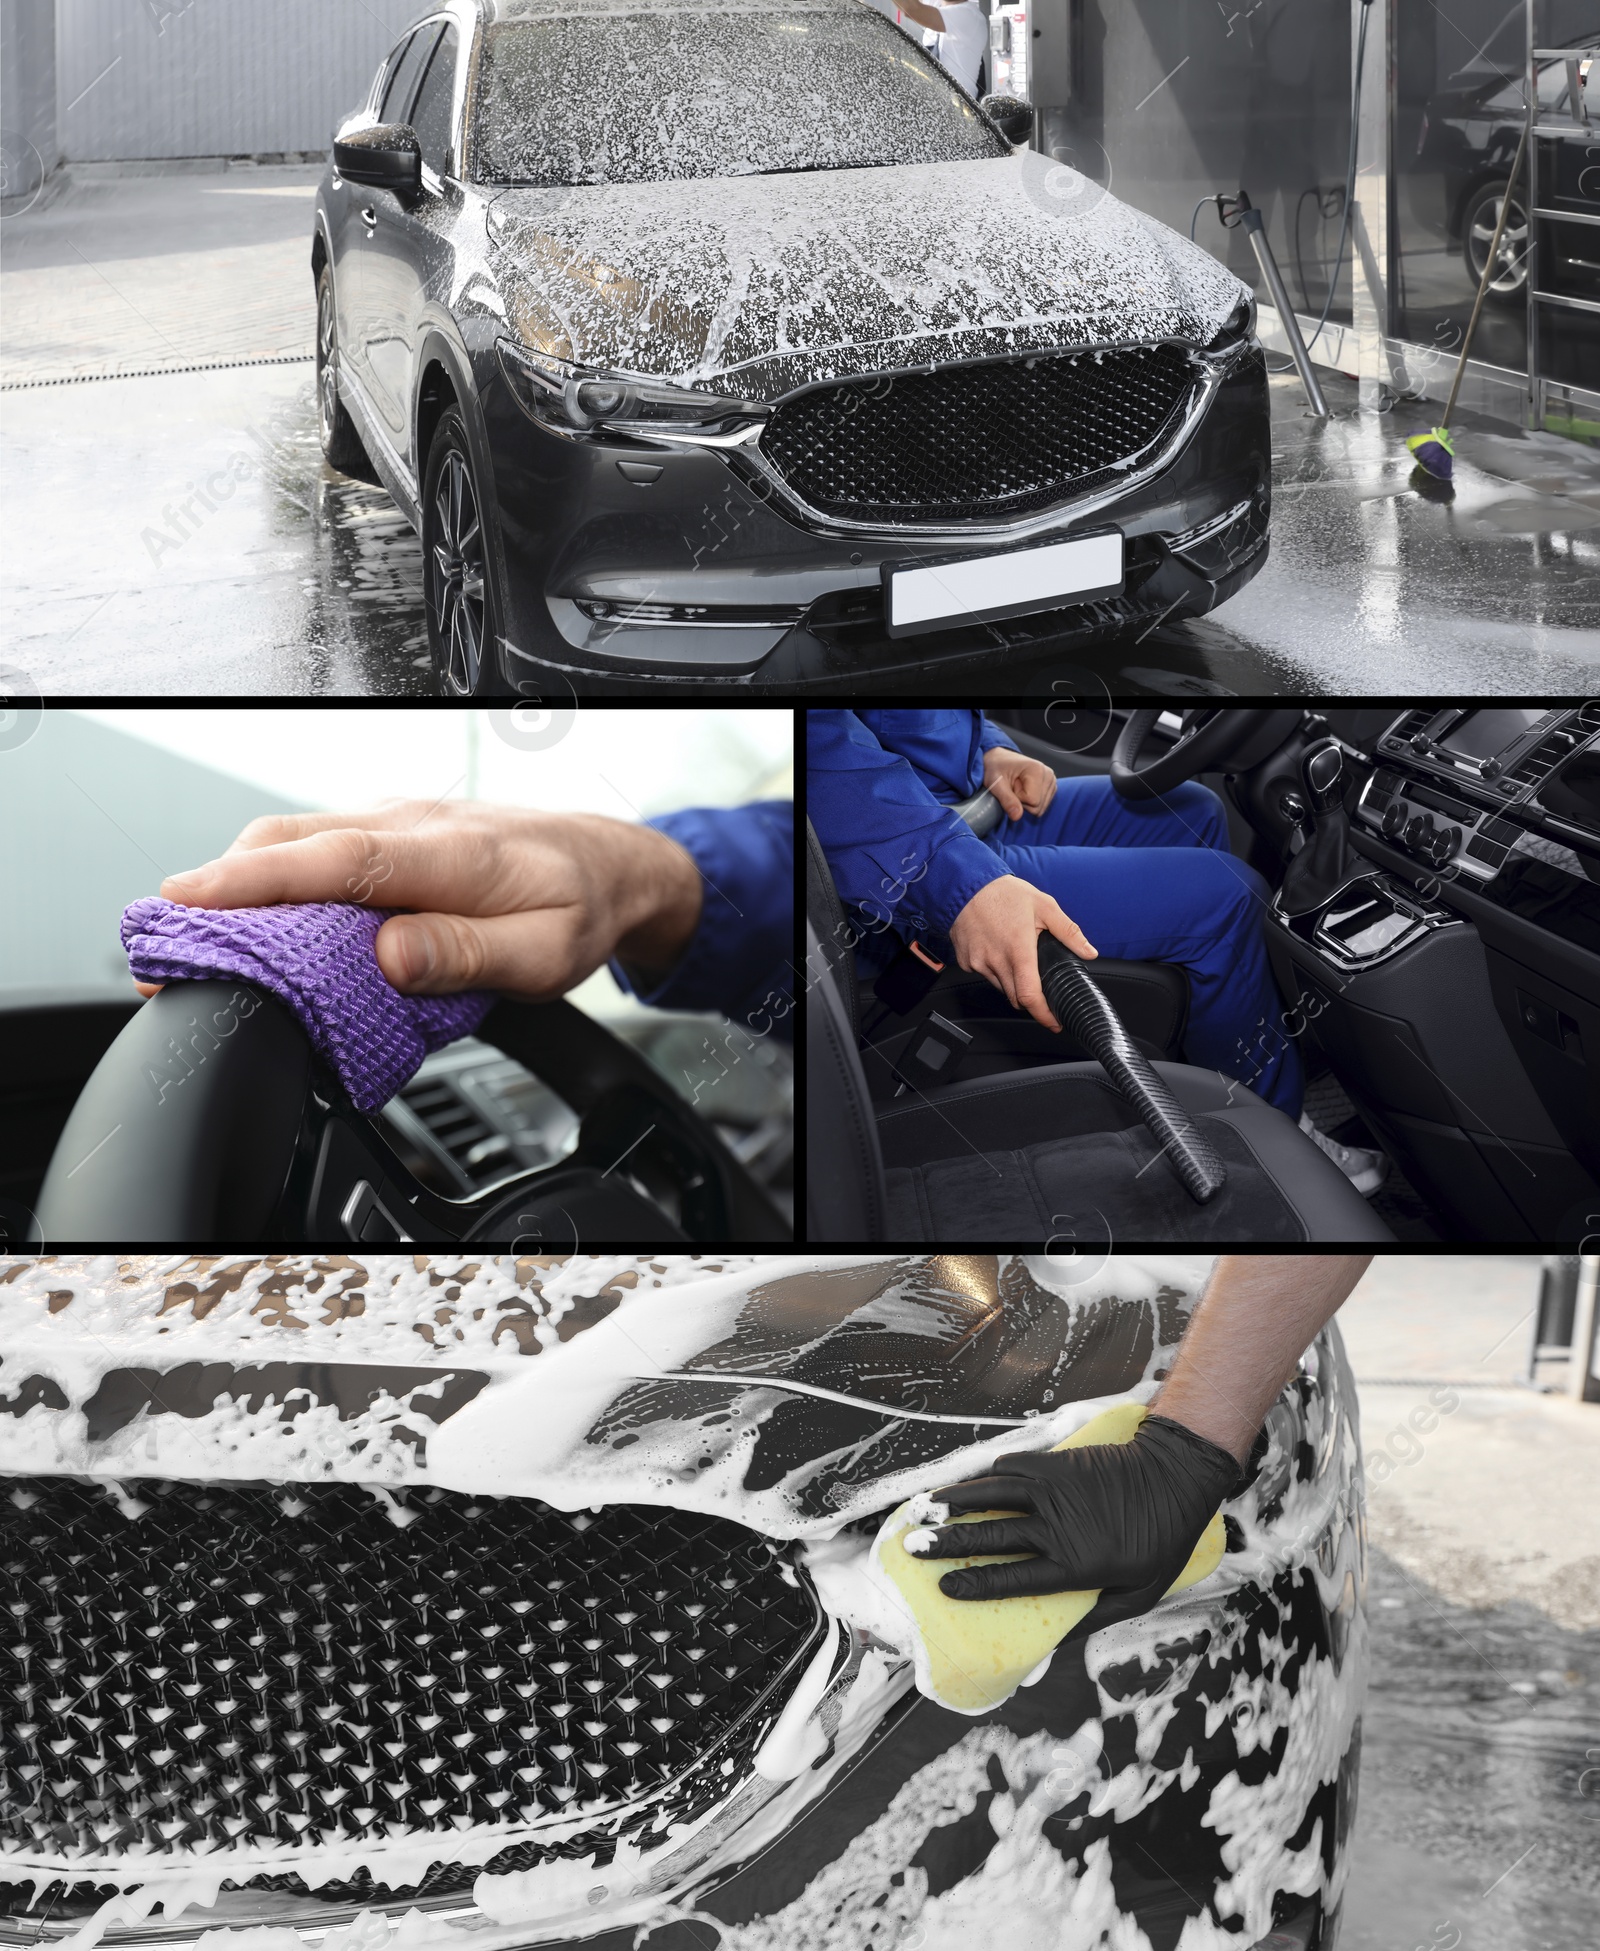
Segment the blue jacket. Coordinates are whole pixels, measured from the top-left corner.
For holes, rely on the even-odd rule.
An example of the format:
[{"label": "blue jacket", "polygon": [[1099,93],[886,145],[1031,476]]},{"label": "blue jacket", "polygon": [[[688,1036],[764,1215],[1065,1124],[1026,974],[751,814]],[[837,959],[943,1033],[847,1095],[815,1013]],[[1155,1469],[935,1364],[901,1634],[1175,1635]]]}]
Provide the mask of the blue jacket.
[{"label": "blue jacket", "polygon": [[951,922],[978,890],[1011,870],[948,806],[982,786],[984,753],[994,746],[1017,747],[979,711],[953,710],[812,710],[807,713],[807,807],[843,901],[876,932],[888,926],[907,939],[929,932],[947,938]]},{"label": "blue jacket", "polygon": [[[704,880],[704,908],[699,928],[682,961],[661,986],[639,1000],[662,1009],[720,1012],[758,1037],[772,1032],[785,1042],[793,1042],[794,827],[792,802],[781,800],[731,809],[699,809],[666,814],[647,823],[676,840],[694,858]],[[612,962],[612,972],[625,991],[636,994],[619,964]]]}]

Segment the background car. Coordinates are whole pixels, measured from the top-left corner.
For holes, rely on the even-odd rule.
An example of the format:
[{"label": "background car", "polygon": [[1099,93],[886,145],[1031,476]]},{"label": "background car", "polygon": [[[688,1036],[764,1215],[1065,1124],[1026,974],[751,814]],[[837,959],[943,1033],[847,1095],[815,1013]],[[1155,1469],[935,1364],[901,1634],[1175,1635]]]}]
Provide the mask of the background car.
[{"label": "background car", "polygon": [[0,1669],[0,1936],[56,1944],[87,1926],[102,1946],[248,1948],[391,1941],[483,1948],[715,1939],[724,1946],[924,1943],[946,1951],[1000,1920],[1023,1942],[1295,1951],[1332,1946],[1344,1892],[1367,1647],[1361,1467],[1353,1388],[1336,1326],[1321,1335],[1267,1416],[1216,1573],[1143,1619],[1072,1644],[1000,1708],[967,1717],[920,1697],[864,1565],[881,1517],[906,1496],[1083,1424],[1107,1399],[1148,1398],[1197,1297],[1206,1261],[982,1256],[347,1257],[24,1261],[0,1280],[0,1577],[8,1620]]},{"label": "background car", "polygon": [[[1471,289],[1481,280],[1525,118],[1526,82],[1520,74],[1476,81],[1433,97],[1423,112],[1416,145],[1419,168],[1438,171],[1442,187],[1444,229],[1459,250]],[[1544,144],[1541,154],[1541,207],[1592,218],[1596,208],[1592,146],[1585,138],[1585,125],[1572,116],[1566,63],[1546,62],[1539,65],[1538,94],[1541,127],[1552,131],[1571,121],[1572,137]],[[1600,291],[1600,249],[1589,250],[1585,223],[1546,225],[1544,288],[1593,300]],[[1511,307],[1525,304],[1529,239],[1525,174],[1513,196],[1499,252],[1500,265],[1489,287],[1490,301]],[[1584,45],[1580,35],[1570,45]]]},{"label": "background car", "polygon": [[[673,716],[669,737],[656,713],[397,713],[264,711],[43,713],[0,769],[0,817],[9,839],[1,869],[6,910],[31,920],[0,939],[0,1239],[32,1238],[41,1184],[66,1120],[108,1048],[141,1013],[117,930],[124,906],[156,890],[163,875],[218,856],[251,819],[267,813],[372,804],[385,797],[474,797],[639,818],[686,805],[739,805],[792,792],[792,724],[787,714],[694,711]],[[576,990],[560,1037],[541,1030],[521,1058],[474,1038],[441,1050],[358,1136],[381,1147],[397,1180],[440,1214],[496,1200],[521,1177],[568,1163],[581,1142],[580,1098],[606,1085],[614,1061],[639,1060],[630,1086],[711,1136],[785,1226],[792,1215],[793,1061],[778,1036],[746,1034],[718,1018],[642,1008],[603,971]],[[169,1158],[160,1205],[176,1231],[121,1236],[204,1241],[228,1236],[189,1197],[224,1140],[218,1126],[187,1160]],[[240,1158],[237,1190],[265,1202],[224,1222],[257,1239],[281,1186],[290,1199],[292,1134],[278,1155]],[[253,1144],[272,1093],[305,1069],[294,1040],[266,1077],[227,1085],[216,1102],[255,1107],[228,1144]],[[338,1210],[327,1209],[311,1238],[354,1238]],[[674,1205],[680,1168],[664,1165],[657,1195]],[[299,1224],[309,1224],[309,1183],[294,1197]],[[667,1212],[654,1200],[655,1216],[636,1220],[647,1238]]]},{"label": "background car", "polygon": [[[1600,937],[1593,886],[1600,877],[1600,806],[1594,786],[1600,719],[1595,706],[1413,709],[1093,708],[1049,706],[993,712],[1020,747],[1066,777],[1105,772],[1133,797],[1196,775],[1223,795],[1234,848],[1276,891],[1263,930],[1284,1006],[1278,1029],[1301,1043],[1313,1122],[1343,1142],[1386,1152],[1389,1178],[1365,1201],[1293,1123],[1232,1078],[1183,1063],[1188,977],[1172,964],[1099,961],[1092,976],[1181,1106],[1227,1155],[1228,1188],[1203,1207],[1188,1196],[1132,1108],[1069,1030],[1058,1036],[1013,1010],[993,986],[950,965],[915,1009],[897,1013],[859,968],[820,846],[809,853],[808,1237],[819,1240],[1028,1238],[1103,1250],[1119,1239],[1578,1241],[1600,1209],[1600,1112],[1589,1081],[1600,1061]],[[1328,821],[1342,832],[1343,862],[1313,904],[1290,916],[1279,898],[1315,802],[1302,762],[1331,735],[1343,760]],[[905,1082],[933,1009],[957,1027],[940,1080]]]},{"label": "background car", "polygon": [[423,537],[431,647],[441,687],[458,694],[660,684],[835,686],[842,668],[929,669],[1206,611],[1242,586],[1265,562],[1270,496],[1268,385],[1249,290],[1205,252],[1047,156],[1013,149],[997,118],[1025,133],[1027,112],[999,99],[982,109],[913,40],[859,0],[729,12],[712,4],[575,11],[539,0],[451,0],[397,47],[339,137],[316,207],[322,443],[334,467],[370,464]]}]

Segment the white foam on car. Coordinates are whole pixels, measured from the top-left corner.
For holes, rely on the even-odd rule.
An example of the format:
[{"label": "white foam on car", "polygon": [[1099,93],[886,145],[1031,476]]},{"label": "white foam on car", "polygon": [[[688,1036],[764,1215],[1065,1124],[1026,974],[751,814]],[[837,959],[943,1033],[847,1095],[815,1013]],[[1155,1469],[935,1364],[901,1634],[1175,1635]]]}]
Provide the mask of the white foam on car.
[{"label": "white foam on car", "polygon": [[[720,1829],[726,1806],[621,1848],[613,1865],[565,1861],[475,1879],[476,1921],[459,1925],[415,1911],[393,1920],[374,1910],[323,1935],[319,1951],[499,1951],[592,1931],[695,1917],[694,1892],[781,1837],[851,1761],[913,1682],[902,1611],[870,1571],[871,1536],[851,1522],[989,1467],[1004,1450],[1058,1442],[1114,1398],[1064,1403],[1036,1422],[860,1488],[826,1520],[802,1518],[795,1499],[803,1471],[766,1493],[742,1489],[754,1421],[738,1425],[709,1473],[695,1470],[706,1436],[697,1425],[594,1457],[574,1458],[596,1404],[640,1376],[660,1376],[725,1337],[764,1278],[906,1256],[585,1256],[562,1260],[365,1254],[292,1257],[62,1256],[19,1262],[0,1271],[0,1385],[37,1374],[61,1386],[72,1409],[0,1416],[0,1473],[104,1475],[113,1497],[128,1497],[115,1478],[263,1476],[389,1484],[436,1481],[443,1436],[450,1482],[475,1493],[532,1495],[568,1510],[610,1503],[656,1503],[735,1517],[774,1538],[797,1538],[820,1601],[852,1662],[830,1682],[817,1653],[800,1685],[821,1704],[774,1729],[761,1772],[742,1786],[744,1819]],[[1085,1669],[1100,1691],[1101,1720],[1063,1739],[980,1724],[912,1776],[878,1817],[778,1915],[744,1926],[718,1925],[726,1951],[785,1951],[796,1942],[870,1951],[887,1914],[921,1926],[931,1951],[957,1951],[1000,1910],[1021,1951],[1096,1943],[1131,1924],[1116,1905],[1103,1842],[1074,1869],[1041,1836],[1044,1819],[1083,1790],[1106,1718],[1133,1715],[1139,1761],[1095,1786],[1092,1807],[1126,1817],[1194,1768],[1156,1769],[1160,1737],[1203,1656],[1217,1661],[1218,1594],[1302,1570],[1348,1619],[1358,1666],[1365,1619],[1357,1602],[1359,1509],[1353,1388],[1334,1333],[1320,1345],[1338,1380],[1337,1414],[1312,1399],[1317,1478],[1301,1484],[1274,1449],[1262,1473],[1284,1478],[1282,1513],[1263,1524],[1253,1491],[1230,1506],[1245,1540],[1202,1589],[1084,1641]],[[1235,1717],[1241,1755],[1288,1731],[1286,1761],[1258,1787],[1231,1775],[1215,1787],[1205,1821],[1225,1838],[1231,1878],[1217,1893],[1227,1928],[1191,1919],[1182,1951],[1232,1951],[1269,1929],[1272,1891],[1318,1889],[1320,1831],[1297,1853],[1287,1845],[1312,1790],[1337,1777],[1360,1694],[1328,1659],[1311,1659],[1294,1688],[1236,1671],[1208,1724]],[[593,1811],[529,1825],[237,1846],[222,1853],[58,1858],[0,1849],[4,1880],[42,1888],[65,1871],[119,1890],[65,1945],[87,1951],[108,1927],[216,1904],[223,1881],[291,1871],[315,1889],[365,1868],[390,1885],[413,1883],[441,1859],[481,1865],[521,1838],[547,1841],[594,1827]],[[430,1435],[424,1457],[392,1435],[399,1397],[342,1423],[330,1407],[282,1423],[224,1398],[202,1417],[143,1416],[103,1444],[88,1444],[82,1409],[110,1369],[177,1366],[207,1362],[374,1361],[441,1370],[471,1368],[490,1375],[483,1393]],[[1155,1330],[1138,1397],[1146,1400],[1172,1353],[1160,1325],[1193,1302],[1210,1257],[1117,1257],[1097,1266],[1032,1254],[1021,1258],[1076,1317],[1112,1296],[1148,1305]],[[1000,1841],[975,1873],[936,1897],[916,1868],[889,1885],[884,1865],[907,1866],[935,1830],[974,1809],[995,1765],[1008,1785],[990,1808]],[[297,1932],[270,1926],[205,1932],[202,1951],[304,1951]],[[562,1344],[557,1326],[581,1302],[605,1291],[621,1297],[611,1315]],[[1212,1629],[1213,1645],[1155,1683],[1159,1661],[1191,1623]],[[1108,1694],[1100,1676],[1133,1658],[1153,1674],[1148,1692]],[[1248,1623],[1281,1675],[1288,1621],[1266,1622],[1258,1607]],[[831,1753],[807,1766],[819,1713],[833,1724]],[[360,1443],[382,1447],[379,1469]]]},{"label": "white foam on car", "polygon": [[783,175],[505,191],[494,202],[490,231],[508,322],[532,349],[569,361],[771,398],[811,380],[954,360],[1178,338],[1204,346],[1249,293],[1216,259],[1066,166],[1027,149],[1006,157]]}]

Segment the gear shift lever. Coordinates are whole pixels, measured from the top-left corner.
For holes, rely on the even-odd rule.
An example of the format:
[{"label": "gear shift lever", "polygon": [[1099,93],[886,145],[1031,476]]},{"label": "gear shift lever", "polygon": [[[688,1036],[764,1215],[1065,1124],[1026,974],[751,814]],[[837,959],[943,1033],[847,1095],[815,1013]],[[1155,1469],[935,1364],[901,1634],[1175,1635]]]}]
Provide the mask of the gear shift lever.
[{"label": "gear shift lever", "polygon": [[1323,906],[1358,870],[1349,845],[1349,822],[1343,807],[1344,777],[1343,755],[1338,742],[1330,738],[1310,748],[1302,759],[1301,771],[1308,811],[1308,829],[1304,846],[1287,863],[1278,900],[1283,913],[1298,916]]}]

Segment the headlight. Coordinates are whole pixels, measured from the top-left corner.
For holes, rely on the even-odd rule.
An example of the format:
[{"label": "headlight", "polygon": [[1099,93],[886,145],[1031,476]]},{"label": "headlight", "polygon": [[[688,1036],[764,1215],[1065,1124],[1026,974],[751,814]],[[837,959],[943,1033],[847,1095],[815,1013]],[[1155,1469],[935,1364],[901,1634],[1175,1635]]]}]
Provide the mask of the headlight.
[{"label": "headlight", "polygon": [[692,389],[592,371],[502,338],[498,345],[500,367],[518,403],[541,425],[567,435],[604,431],[643,439],[680,437],[710,439],[732,438],[765,417],[765,406]]},{"label": "headlight", "polygon": [[1229,353],[1254,338],[1257,324],[1257,305],[1253,295],[1241,299],[1206,349],[1209,354]]}]

